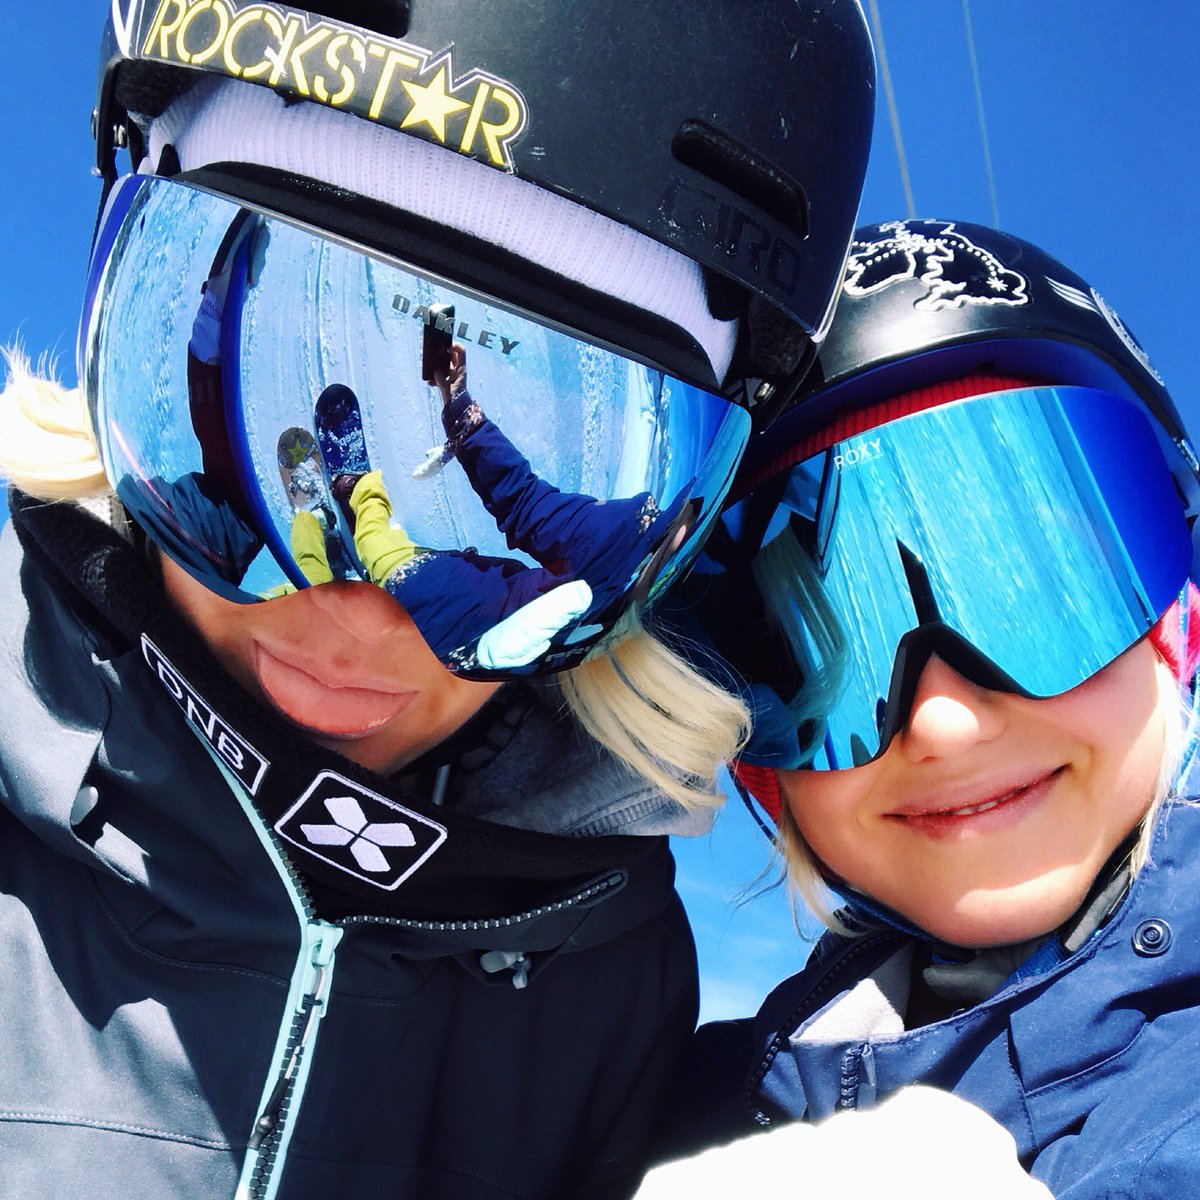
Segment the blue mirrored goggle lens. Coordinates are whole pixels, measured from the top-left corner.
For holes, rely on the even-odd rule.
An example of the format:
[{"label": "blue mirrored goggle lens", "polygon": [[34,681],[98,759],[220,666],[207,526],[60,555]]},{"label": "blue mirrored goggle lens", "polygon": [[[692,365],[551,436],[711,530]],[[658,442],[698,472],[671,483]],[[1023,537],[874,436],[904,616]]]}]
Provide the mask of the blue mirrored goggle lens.
[{"label": "blue mirrored goggle lens", "polygon": [[[408,612],[442,661],[480,678],[571,666],[600,641],[634,596],[653,599],[689,560],[726,491],[748,435],[749,415],[726,400],[477,296],[173,180],[128,179],[97,244],[108,252],[93,264],[81,340],[83,377],[108,474],[128,508],[160,547],[213,591],[246,603],[331,579],[366,579],[385,587]],[[466,386],[444,405],[432,364],[449,383],[453,344]]]},{"label": "blue mirrored goggle lens", "polygon": [[1185,511],[1163,448],[1146,415],[1132,401],[1086,388],[1035,388],[966,400],[909,416],[850,439],[792,468],[787,478],[758,489],[778,497],[753,560],[753,573],[768,635],[780,664],[771,687],[774,726],[789,712],[801,731],[799,756],[818,769],[847,768],[871,760],[908,716],[898,711],[941,633],[948,654],[990,686],[1007,686],[1033,697],[1053,696],[1078,685],[1143,637],[1176,597],[1187,577],[1193,552]]}]

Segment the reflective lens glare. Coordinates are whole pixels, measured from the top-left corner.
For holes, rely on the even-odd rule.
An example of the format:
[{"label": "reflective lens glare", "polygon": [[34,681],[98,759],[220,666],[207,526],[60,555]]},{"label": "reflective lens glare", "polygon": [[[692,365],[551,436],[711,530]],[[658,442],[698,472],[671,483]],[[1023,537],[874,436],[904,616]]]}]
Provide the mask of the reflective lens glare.
[{"label": "reflective lens glare", "polygon": [[[982,684],[1037,697],[1056,695],[1080,684],[1144,636],[1176,597],[1188,576],[1192,554],[1188,521],[1176,479],[1195,478],[1175,448],[1159,439],[1147,415],[1130,400],[1089,389],[1048,387],[993,394],[911,415],[837,444],[760,486],[724,518],[748,570],[729,580],[729,604],[757,610],[760,618],[729,656],[756,687],[761,717],[760,762],[831,770],[859,765],[878,755],[905,720],[919,673],[933,652]],[[728,640],[719,617],[707,621],[715,641]]]},{"label": "reflective lens glare", "polygon": [[725,495],[749,433],[749,415],[728,401],[489,300],[176,181],[131,177],[118,185],[97,240],[81,334],[81,370],[108,474],[125,504],[157,544],[205,585],[231,599],[249,603],[330,579],[370,580],[395,596],[444,663],[480,679],[572,666],[600,642],[633,599],[655,599],[689,561]]}]

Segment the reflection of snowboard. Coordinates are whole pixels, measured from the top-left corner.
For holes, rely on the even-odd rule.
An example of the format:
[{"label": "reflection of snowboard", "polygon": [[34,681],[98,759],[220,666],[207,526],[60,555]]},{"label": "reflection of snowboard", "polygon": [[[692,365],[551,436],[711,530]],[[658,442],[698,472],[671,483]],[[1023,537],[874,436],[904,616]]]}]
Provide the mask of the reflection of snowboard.
[{"label": "reflection of snowboard", "polygon": [[353,531],[353,516],[349,504],[349,494],[355,480],[371,469],[367,452],[359,402],[354,392],[344,384],[331,384],[322,391],[314,404],[314,422],[319,450],[318,459],[341,539],[357,565],[362,578],[370,578],[354,549]]},{"label": "reflection of snowboard", "polygon": [[371,469],[366,447],[360,407],[357,397],[349,387],[341,384],[332,384],[324,389],[317,400],[314,409],[314,419],[321,456],[327,479],[331,481],[341,474],[363,475]]},{"label": "reflection of snowboard", "polygon": [[311,433],[299,427],[291,427],[280,434],[277,445],[277,460],[282,481],[291,506],[296,511],[304,510],[319,513],[329,506],[316,443]]},{"label": "reflection of snowboard", "polygon": [[277,443],[277,461],[282,482],[291,507],[296,512],[305,511],[314,513],[324,532],[327,561],[335,578],[354,578],[357,573],[338,533],[336,508],[332,503],[323,475],[317,445],[311,433],[299,427],[291,427],[282,432]]}]

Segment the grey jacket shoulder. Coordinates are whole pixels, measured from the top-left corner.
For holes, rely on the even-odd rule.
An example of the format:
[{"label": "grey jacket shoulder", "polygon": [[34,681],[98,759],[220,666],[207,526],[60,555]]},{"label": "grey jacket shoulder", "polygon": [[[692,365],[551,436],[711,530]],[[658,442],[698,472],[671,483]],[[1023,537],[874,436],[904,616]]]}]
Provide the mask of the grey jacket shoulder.
[{"label": "grey jacket shoulder", "polygon": [[[451,797],[460,810],[483,819],[564,836],[593,837],[612,834],[698,836],[710,831],[713,819],[713,810],[688,811],[594,740],[570,717],[553,681],[537,687],[537,704],[504,751],[484,770],[451,783]],[[529,780],[537,780],[537,791],[530,790]]]},{"label": "grey jacket shoulder", "polygon": [[[262,904],[284,916],[285,896],[272,879],[267,857],[204,750],[163,696],[137,650],[85,621],[37,562],[25,557],[10,525],[0,534],[0,653],[6,666],[0,714],[0,801],[41,840],[56,851],[152,892],[182,912],[211,905],[213,887],[203,868],[207,865],[239,880],[242,901]],[[177,852],[182,844],[194,848],[185,859]]]},{"label": "grey jacket shoulder", "polygon": [[71,850],[71,816],[82,781],[94,757],[111,710],[112,698],[101,672],[95,669],[91,632],[66,607],[35,565],[25,560],[11,523],[0,536],[0,654],[3,665],[3,701],[0,705],[0,790],[6,803],[26,824],[57,844],[60,850]]}]

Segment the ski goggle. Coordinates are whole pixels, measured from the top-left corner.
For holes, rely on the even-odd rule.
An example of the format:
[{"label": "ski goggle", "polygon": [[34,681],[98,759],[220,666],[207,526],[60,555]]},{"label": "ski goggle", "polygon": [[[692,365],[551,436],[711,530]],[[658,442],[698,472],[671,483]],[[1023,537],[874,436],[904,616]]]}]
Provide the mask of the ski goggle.
[{"label": "ski goggle", "polygon": [[1031,387],[962,400],[900,418],[835,444],[760,483],[730,508],[687,587],[698,595],[708,636],[747,682],[756,730],[743,759],[753,765],[830,770],[860,766],[881,754],[908,719],[920,674],[933,654],[981,686],[1037,698],[1058,695],[1084,682],[1145,636],[1180,593],[1193,566],[1191,527],[1198,507],[1196,468],[1136,402],[1106,392],[1074,387]]},{"label": "ski goggle", "polygon": [[720,508],[749,435],[749,414],[725,399],[485,296],[179,181],[134,175],[114,186],[97,234],[80,333],[80,370],[107,474],[125,506],[157,546],[213,592],[239,602],[258,602],[329,580],[366,580],[384,587],[410,615],[428,644],[447,666],[475,678],[499,678],[573,666],[603,641],[630,604],[652,602],[688,564]]}]

